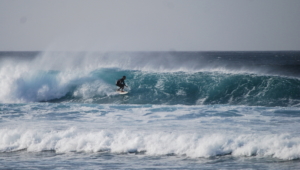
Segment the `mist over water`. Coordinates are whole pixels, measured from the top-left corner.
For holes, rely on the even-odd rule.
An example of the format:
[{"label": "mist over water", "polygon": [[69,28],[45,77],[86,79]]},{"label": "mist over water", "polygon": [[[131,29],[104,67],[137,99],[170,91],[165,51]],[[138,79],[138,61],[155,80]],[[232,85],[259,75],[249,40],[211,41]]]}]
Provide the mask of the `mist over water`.
[{"label": "mist over water", "polygon": [[33,69],[52,70],[72,70],[79,69],[83,71],[88,69],[111,68],[117,68],[125,70],[134,70],[158,72],[174,72],[178,71],[191,72],[207,71],[242,72],[247,72],[261,74],[275,74],[293,76],[299,76],[296,67],[300,65],[299,52],[218,52],[50,52],[44,51],[46,52],[1,52],[0,59],[1,61],[12,60],[17,63],[28,60]]}]

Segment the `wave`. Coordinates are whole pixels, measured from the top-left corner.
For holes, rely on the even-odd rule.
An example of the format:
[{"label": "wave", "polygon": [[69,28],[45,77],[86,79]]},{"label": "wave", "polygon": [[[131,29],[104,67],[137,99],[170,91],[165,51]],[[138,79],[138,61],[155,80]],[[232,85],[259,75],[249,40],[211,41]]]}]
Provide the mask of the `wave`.
[{"label": "wave", "polygon": [[[190,59],[186,61],[182,58],[171,58],[170,56],[145,60],[145,56],[141,58],[135,57],[122,57],[119,60],[112,56],[93,56],[78,54],[72,57],[66,57],[64,53],[59,53],[56,55],[47,56],[48,54],[27,61],[9,60],[1,62],[0,75],[1,80],[0,85],[1,90],[0,95],[0,102],[5,103],[40,102],[64,102],[116,104],[163,104],[174,105],[178,104],[189,105],[202,105],[219,104],[242,105],[271,106],[300,106],[300,78],[281,75],[261,73],[257,70],[250,72],[243,68],[232,68],[209,65],[205,67],[199,66],[202,60]],[[123,75],[127,75],[128,95],[119,95],[116,91],[117,87],[115,85],[116,80],[122,77]]]},{"label": "wave", "polygon": [[286,134],[278,135],[263,135],[263,136],[251,134],[239,135],[211,134],[211,135],[183,134],[161,132],[154,133],[144,132],[133,132],[126,130],[112,131],[106,130],[83,132],[73,127],[66,130],[43,132],[39,130],[22,129],[0,129],[0,152],[5,152],[26,151],[30,152],[53,151],[57,153],[80,152],[100,152],[123,153],[137,153],[155,156],[174,155],[184,156],[193,158],[202,157],[207,158],[219,156],[231,155],[237,157],[249,156],[272,157],[287,160],[300,159],[300,137],[292,137]]},{"label": "wave", "polygon": [[[59,72],[55,71],[39,72],[22,76],[16,80],[12,84],[14,91],[10,91],[11,99],[20,102],[66,102],[89,103],[108,103],[131,104],[172,104],[196,105],[219,104],[244,105],[275,106],[298,106],[300,102],[300,80],[283,77],[269,76],[262,76],[250,74],[231,74],[212,72],[207,72],[187,73],[183,72],[165,73],[155,73],[129,70],[107,69],[99,69],[79,76],[77,73]],[[115,81],[122,76],[127,75],[127,82],[129,94],[123,96],[116,93]]]}]

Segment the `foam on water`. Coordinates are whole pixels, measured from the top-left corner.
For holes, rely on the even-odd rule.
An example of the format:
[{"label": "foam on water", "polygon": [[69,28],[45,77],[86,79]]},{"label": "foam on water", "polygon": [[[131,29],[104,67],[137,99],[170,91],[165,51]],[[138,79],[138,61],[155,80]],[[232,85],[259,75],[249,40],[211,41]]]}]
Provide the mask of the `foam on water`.
[{"label": "foam on water", "polygon": [[268,135],[264,136],[252,134],[231,135],[221,134],[212,134],[203,136],[196,134],[185,134],[158,132],[149,133],[137,132],[133,132],[125,130],[117,131],[103,130],[95,132],[83,132],[75,128],[71,128],[66,130],[54,131],[43,133],[37,130],[11,129],[0,129],[0,136],[1,140],[0,147],[0,152],[11,152],[25,149],[29,152],[34,152],[47,151],[51,150],[57,153],[78,152],[101,152],[124,153],[141,152],[150,155],[164,155],[173,154],[195,158],[200,157],[206,158],[225,155],[240,156],[272,157],[287,160],[300,159],[300,138],[287,135]]},{"label": "foam on water", "polygon": [[[177,155],[181,157],[198,158],[206,158],[230,155],[234,157],[254,156],[261,157],[270,157],[285,160],[294,160],[300,158],[300,140],[298,131],[300,119],[298,108],[278,108],[239,106],[180,106],[136,105],[97,105],[83,104],[77,105],[64,103],[58,104],[23,104],[1,105],[0,152],[13,152],[22,150],[28,152],[54,151],[56,153],[83,152],[90,153],[100,152],[119,153],[136,153],[154,156]],[[17,126],[14,122],[19,122]]]}]

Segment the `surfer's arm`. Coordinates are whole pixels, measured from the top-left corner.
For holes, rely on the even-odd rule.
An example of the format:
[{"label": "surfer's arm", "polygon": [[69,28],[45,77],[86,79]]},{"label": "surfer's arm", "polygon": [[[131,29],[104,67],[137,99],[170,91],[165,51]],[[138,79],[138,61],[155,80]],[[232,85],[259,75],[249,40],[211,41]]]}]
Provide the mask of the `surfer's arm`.
[{"label": "surfer's arm", "polygon": [[124,80],[122,81],[123,85],[127,87],[125,81]]}]

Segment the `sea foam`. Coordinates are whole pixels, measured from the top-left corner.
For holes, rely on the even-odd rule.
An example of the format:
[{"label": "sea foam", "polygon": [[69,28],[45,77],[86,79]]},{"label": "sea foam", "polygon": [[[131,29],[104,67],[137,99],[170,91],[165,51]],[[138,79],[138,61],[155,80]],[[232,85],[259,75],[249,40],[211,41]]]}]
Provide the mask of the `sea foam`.
[{"label": "sea foam", "polygon": [[83,132],[73,127],[65,130],[44,132],[31,129],[27,130],[21,129],[0,129],[0,152],[11,152],[21,150],[25,150],[29,152],[54,151],[58,153],[79,152],[101,152],[124,153],[143,153],[150,156],[161,155],[168,155],[173,154],[193,158],[202,157],[206,158],[218,156],[232,155],[233,156],[248,156],[271,157],[286,160],[300,159],[300,137],[292,137],[287,134],[277,135],[268,135],[264,136],[256,135],[248,135],[244,134],[238,135],[214,134],[206,135],[171,133],[157,132],[133,132],[126,130],[115,131],[105,130],[90,132]]}]

